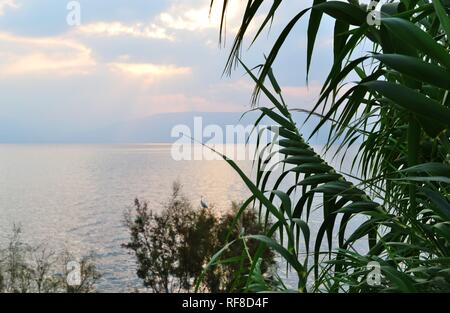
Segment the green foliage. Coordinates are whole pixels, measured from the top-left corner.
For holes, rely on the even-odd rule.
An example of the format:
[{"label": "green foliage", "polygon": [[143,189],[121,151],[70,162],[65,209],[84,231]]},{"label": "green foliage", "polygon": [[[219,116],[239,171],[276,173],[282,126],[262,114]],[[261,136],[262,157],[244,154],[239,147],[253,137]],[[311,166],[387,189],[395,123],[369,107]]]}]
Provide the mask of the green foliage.
[{"label": "green foliage", "polygon": [[[356,1],[314,1],[312,7],[294,14],[278,37],[265,63],[256,75],[240,61],[238,53],[254,16],[263,13],[257,1],[249,1],[228,64],[240,63],[255,83],[254,104],[258,106],[257,97],[262,92],[274,107],[258,107],[262,114],[272,121],[279,136],[274,139],[280,148],[276,151],[284,156],[282,173],[262,170],[267,159],[258,161],[255,182],[244,174],[233,161],[225,158],[243,179],[269,220],[274,223],[263,236],[255,238],[281,255],[298,275],[298,291],[363,292],[421,292],[450,291],[449,267],[450,263],[450,98],[449,1],[431,1],[418,0],[386,1],[381,6],[382,17],[379,26],[367,24],[367,6]],[[335,21],[333,64],[313,110],[307,116],[322,116],[313,134],[327,125],[331,127],[326,148],[334,146],[338,152],[358,147],[352,168],[355,173],[351,178],[328,164],[305,141],[291,117],[292,110],[286,105],[272,71],[272,67],[285,40],[299,21],[309,15],[306,76],[313,65],[313,54],[316,38],[324,15]],[[380,263],[382,278],[380,285],[368,286],[366,279],[368,273],[367,264],[373,261]],[[316,234],[309,229],[312,206],[321,208],[323,218]],[[275,13],[282,4],[275,0],[272,9],[265,13],[268,18],[275,19]],[[256,271],[261,256],[257,250],[250,271]],[[359,52],[367,49],[367,42],[372,43],[372,52]],[[256,37],[268,26],[262,23]],[[264,85],[268,77],[271,86]],[[356,75],[360,81],[351,82]],[[273,237],[278,232],[284,236]],[[227,4],[224,0],[224,15]],[[361,247],[361,240],[367,243]]]},{"label": "green foliage", "polygon": [[[172,194],[164,209],[159,213],[149,208],[147,203],[135,200],[134,211],[125,212],[125,223],[130,232],[130,240],[124,247],[133,251],[138,265],[137,274],[143,281],[144,286],[155,292],[191,292],[194,286],[195,279],[201,275],[207,262],[212,258],[214,253],[230,238],[237,239],[243,231],[247,234],[261,234],[263,230],[254,211],[250,209],[240,216],[238,223],[234,223],[236,214],[240,206],[234,203],[230,211],[219,214],[212,208],[204,208],[194,209],[188,199],[182,194],[180,183],[174,183]],[[209,264],[209,270],[204,276],[203,284],[199,287],[202,291],[215,292],[229,292],[243,289],[247,280],[241,278],[248,275],[248,269],[251,262],[249,255],[253,254],[257,248],[257,242],[237,240],[235,244],[224,249],[222,254],[223,258],[220,263]],[[268,250],[264,253],[265,261],[261,263],[259,268],[262,274],[267,274],[274,264],[274,260],[272,252]]]}]

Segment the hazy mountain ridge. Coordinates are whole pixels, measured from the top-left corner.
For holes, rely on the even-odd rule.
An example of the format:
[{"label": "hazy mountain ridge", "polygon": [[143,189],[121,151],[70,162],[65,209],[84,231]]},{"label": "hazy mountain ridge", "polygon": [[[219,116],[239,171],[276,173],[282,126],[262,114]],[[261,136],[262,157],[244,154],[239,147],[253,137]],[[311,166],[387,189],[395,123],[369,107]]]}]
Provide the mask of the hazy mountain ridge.
[{"label": "hazy mountain ridge", "polygon": [[[178,139],[171,136],[172,128],[178,125],[184,125],[188,127],[193,135],[194,131],[194,120],[197,116],[202,118],[202,132],[207,126],[214,125],[219,126],[225,135],[225,129],[227,125],[241,125],[245,127],[254,124],[260,114],[259,112],[250,112],[244,115],[239,112],[182,112],[178,113],[163,113],[115,124],[101,128],[92,128],[80,133],[72,133],[63,129],[56,129],[52,131],[41,133],[35,132],[32,127],[27,127],[23,125],[16,125],[9,123],[0,125],[0,143],[77,143],[81,144],[86,143],[90,144],[139,143],[172,143]],[[311,125],[318,121],[313,121],[303,128],[304,133],[309,134],[311,130]],[[304,115],[295,115],[298,125],[302,125],[304,120]],[[264,119],[260,124],[267,124]],[[227,138],[228,143],[233,139]]]}]

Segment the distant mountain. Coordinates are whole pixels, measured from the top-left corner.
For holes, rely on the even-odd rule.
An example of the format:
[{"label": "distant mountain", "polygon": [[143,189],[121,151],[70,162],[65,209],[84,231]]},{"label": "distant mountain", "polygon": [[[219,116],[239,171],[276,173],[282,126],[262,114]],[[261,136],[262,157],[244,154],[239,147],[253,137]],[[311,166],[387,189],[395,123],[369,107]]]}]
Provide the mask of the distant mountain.
[{"label": "distant mountain", "polygon": [[182,112],[180,113],[166,113],[154,115],[140,119],[128,121],[123,123],[115,124],[101,129],[97,129],[83,135],[78,135],[76,139],[80,139],[84,142],[107,143],[141,143],[145,142],[158,143],[169,143],[174,142],[175,138],[171,136],[172,129],[177,126],[187,126],[185,128],[190,130],[192,136],[194,136],[194,119],[201,117],[201,125],[196,125],[203,129],[209,125],[216,125],[224,129],[226,125],[235,125],[239,124],[246,125],[251,125],[257,117],[254,113],[247,115],[240,121],[242,113],[232,112]]},{"label": "distant mountain", "polygon": [[[233,139],[226,135],[227,127],[234,127],[238,125],[245,127],[251,127],[260,116],[260,112],[254,112],[244,114],[237,112],[193,112],[171,113],[159,114],[140,119],[128,121],[124,123],[115,124],[105,128],[95,130],[83,135],[78,135],[71,141],[80,141],[86,143],[172,143],[181,137],[181,132],[188,136],[198,139],[196,135],[198,131],[209,133],[215,132],[218,127],[223,134],[216,135],[215,143],[242,143],[246,142],[235,135]],[[313,118],[305,125],[303,125],[305,116],[299,114],[293,116],[299,126],[303,124],[302,133],[308,136],[311,132],[313,128],[318,122],[318,118]],[[261,121],[259,125],[269,125],[273,124],[266,118]],[[172,131],[176,126],[178,131],[176,137],[172,137]],[[213,134],[208,137],[204,134],[202,141],[209,140]],[[198,118],[202,118],[199,126]],[[185,140],[190,140],[186,136]],[[313,141],[317,142],[318,138]],[[227,139],[222,140],[222,137]]]},{"label": "distant mountain", "polygon": [[[65,133],[61,130],[41,134],[25,127],[16,127],[16,131],[11,131],[13,125],[9,125],[4,128],[10,131],[2,131],[2,126],[0,126],[0,143],[103,143],[107,144],[118,143],[171,143],[178,139],[181,135],[177,137],[171,137],[173,127],[178,127],[184,134],[187,130],[187,136],[195,137],[195,131],[206,131],[213,132],[219,128],[224,134],[226,131],[226,126],[241,125],[245,127],[253,124],[260,114],[259,112],[251,112],[243,116],[238,112],[182,112],[178,113],[166,113],[153,115],[140,119],[132,120],[121,123],[114,124],[100,129],[94,129],[81,133]],[[317,119],[313,119],[301,129],[303,133],[309,134],[313,126],[317,123]],[[303,125],[304,115],[293,116],[299,125]],[[201,117],[201,125],[196,125],[197,130],[194,129],[194,123],[195,119]],[[237,141],[237,135],[236,138],[228,138],[228,143]],[[262,120],[261,123],[267,125],[269,124],[267,120]],[[204,140],[208,139],[203,137]]]}]

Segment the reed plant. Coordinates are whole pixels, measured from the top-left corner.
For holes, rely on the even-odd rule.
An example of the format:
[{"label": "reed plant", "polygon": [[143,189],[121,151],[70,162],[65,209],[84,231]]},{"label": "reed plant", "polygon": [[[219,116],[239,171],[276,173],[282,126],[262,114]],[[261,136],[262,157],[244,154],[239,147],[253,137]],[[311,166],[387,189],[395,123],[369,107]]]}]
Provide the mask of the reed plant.
[{"label": "reed plant", "polygon": [[[280,285],[273,286],[258,275],[258,267],[265,249],[275,250],[287,264],[290,271],[299,280],[295,290],[301,292],[450,292],[450,50],[450,0],[416,0],[380,1],[379,20],[371,7],[356,0],[340,1],[313,0],[312,6],[293,14],[292,20],[281,21],[277,14],[285,3],[281,1],[248,0],[225,69],[230,74],[235,67],[243,68],[256,85],[251,99],[255,109],[272,122],[271,128],[279,135],[274,138],[276,153],[282,154],[282,172],[262,168],[274,154],[255,162],[256,176],[248,176],[230,159],[223,157],[239,173],[252,195],[241,207],[235,219],[252,206],[260,208],[261,218],[272,226],[266,228],[264,235],[242,235],[240,239],[260,242],[259,249],[252,255],[247,283],[240,291],[280,290]],[[296,36],[294,29],[301,19],[308,19],[305,78],[309,75],[316,45],[317,34],[326,17],[334,23],[332,64],[313,109],[291,108],[285,101],[272,69],[288,36]],[[321,116],[312,134],[325,129],[328,135],[325,152],[329,147],[347,157],[345,151],[356,149],[350,175],[327,163],[323,154],[314,150],[291,116],[298,111],[307,112],[306,119]],[[274,21],[284,24],[263,64],[245,64],[241,59],[242,45],[248,36],[254,42],[260,40],[261,35]],[[226,13],[230,0],[213,1],[210,6],[220,5],[222,9],[221,39],[225,33]],[[312,210],[322,210],[318,232],[311,229]],[[380,279],[370,280],[374,270],[379,270]],[[218,262],[226,246],[209,263]],[[250,24],[259,25],[253,34]],[[271,105],[260,105],[262,98]]]}]

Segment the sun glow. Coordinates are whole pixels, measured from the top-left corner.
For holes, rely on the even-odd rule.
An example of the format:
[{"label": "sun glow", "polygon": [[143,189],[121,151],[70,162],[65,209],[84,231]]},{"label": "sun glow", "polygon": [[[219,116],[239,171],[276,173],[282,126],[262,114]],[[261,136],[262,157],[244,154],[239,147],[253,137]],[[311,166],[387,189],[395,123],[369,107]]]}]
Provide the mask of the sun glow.
[{"label": "sun glow", "polygon": [[132,75],[141,76],[154,77],[152,78],[161,77],[168,77],[180,75],[190,74],[192,70],[188,67],[178,67],[174,65],[167,65],[147,64],[117,63],[113,63],[109,65],[113,69],[121,71]]}]

